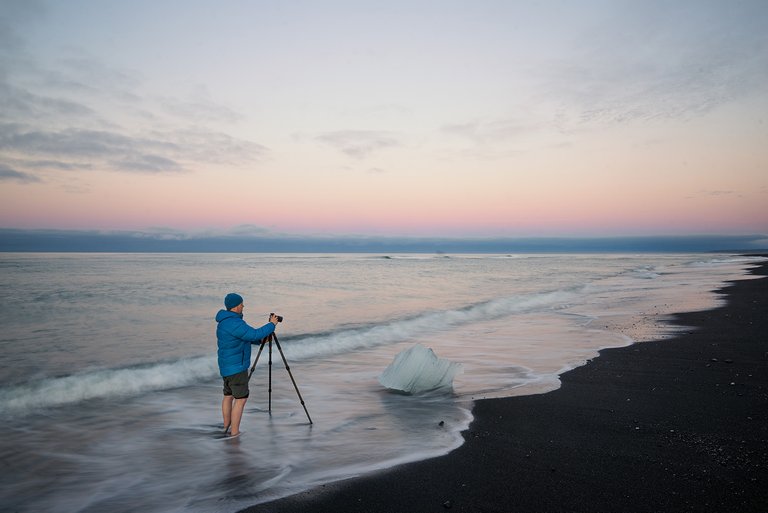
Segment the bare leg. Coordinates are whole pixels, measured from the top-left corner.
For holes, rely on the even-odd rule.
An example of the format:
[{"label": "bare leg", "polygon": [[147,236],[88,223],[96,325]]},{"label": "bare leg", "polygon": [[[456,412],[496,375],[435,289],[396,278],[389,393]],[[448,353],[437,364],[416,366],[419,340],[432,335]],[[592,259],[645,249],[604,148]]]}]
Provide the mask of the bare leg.
[{"label": "bare leg", "polygon": [[239,427],[246,402],[247,402],[247,398],[240,399],[234,399],[234,404],[231,411],[231,435],[234,436],[238,435],[240,431]]},{"label": "bare leg", "polygon": [[225,433],[229,429],[231,422],[233,403],[234,398],[230,395],[224,395],[222,402],[222,413],[224,429]]}]

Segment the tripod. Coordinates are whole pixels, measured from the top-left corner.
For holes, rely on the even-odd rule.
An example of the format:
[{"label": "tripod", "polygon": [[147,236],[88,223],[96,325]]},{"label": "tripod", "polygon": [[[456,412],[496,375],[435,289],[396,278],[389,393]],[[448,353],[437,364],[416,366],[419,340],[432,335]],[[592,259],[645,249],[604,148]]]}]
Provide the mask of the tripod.
[{"label": "tripod", "polygon": [[313,424],[304,401],[300,393],[297,385],[283,352],[276,334],[273,333],[263,339],[253,365],[251,366],[248,378],[250,379],[254,371],[265,345],[268,343],[269,347],[268,353],[269,357],[268,365],[269,377],[269,385],[268,389],[269,397],[269,412],[271,416],[272,376],[272,341],[274,341],[281,356],[286,370],[287,370],[297,394],[306,414],[310,424]]}]

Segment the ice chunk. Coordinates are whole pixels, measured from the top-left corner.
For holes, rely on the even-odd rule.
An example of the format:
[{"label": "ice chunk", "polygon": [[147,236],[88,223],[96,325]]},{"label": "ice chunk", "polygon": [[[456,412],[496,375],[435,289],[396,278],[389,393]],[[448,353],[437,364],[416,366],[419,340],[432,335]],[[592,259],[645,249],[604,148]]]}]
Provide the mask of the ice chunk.
[{"label": "ice chunk", "polygon": [[416,345],[397,354],[392,362],[382,373],[379,378],[379,382],[387,388],[407,393],[412,394],[443,388],[451,387],[455,376],[462,371],[462,365],[448,360],[438,358],[431,348],[426,348],[420,344]]}]

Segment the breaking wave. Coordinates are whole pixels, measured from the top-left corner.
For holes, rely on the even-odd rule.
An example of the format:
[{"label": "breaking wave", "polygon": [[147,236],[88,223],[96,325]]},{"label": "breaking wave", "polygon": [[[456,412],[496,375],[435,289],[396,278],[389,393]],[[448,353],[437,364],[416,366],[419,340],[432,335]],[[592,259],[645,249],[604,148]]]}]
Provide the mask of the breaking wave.
[{"label": "breaking wave", "polygon": [[[94,370],[67,376],[46,378],[18,386],[0,388],[0,415],[18,415],[29,411],[62,406],[98,399],[135,397],[150,392],[189,386],[218,377],[216,358],[212,356],[197,356],[173,361],[118,368]],[[545,309],[555,310],[567,307],[567,303],[578,295],[578,291],[572,290],[500,298],[454,310],[425,312],[413,317],[375,325],[318,334],[285,338],[281,345],[288,359],[299,360],[330,356],[410,340],[423,334],[449,329],[465,324],[500,318],[511,315]]]},{"label": "breaking wave", "polygon": [[7,387],[0,389],[0,415],[17,414],[48,407],[56,407],[96,399],[130,397],[153,391],[164,390],[191,385],[204,379],[209,379],[217,373],[216,360],[209,357],[198,357],[181,359],[176,361],[131,367],[98,370],[61,377],[47,378],[21,386]]},{"label": "breaking wave", "polygon": [[440,331],[469,323],[473,323],[500,318],[511,315],[545,309],[553,310],[567,307],[569,302],[576,298],[578,293],[573,290],[500,298],[459,309],[423,313],[417,316],[367,327],[352,329],[316,336],[308,336],[293,340],[290,346],[284,346],[284,352],[294,359],[304,359],[327,356],[409,340],[422,334]]}]

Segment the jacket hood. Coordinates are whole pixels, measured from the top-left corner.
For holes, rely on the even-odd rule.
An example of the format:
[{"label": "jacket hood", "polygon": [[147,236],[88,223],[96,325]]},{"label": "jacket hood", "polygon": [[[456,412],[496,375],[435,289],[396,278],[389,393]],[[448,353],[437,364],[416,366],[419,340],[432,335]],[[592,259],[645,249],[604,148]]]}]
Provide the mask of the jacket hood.
[{"label": "jacket hood", "polygon": [[217,313],[215,318],[216,322],[220,322],[228,318],[236,317],[238,318],[242,318],[242,315],[231,311],[222,309]]}]

